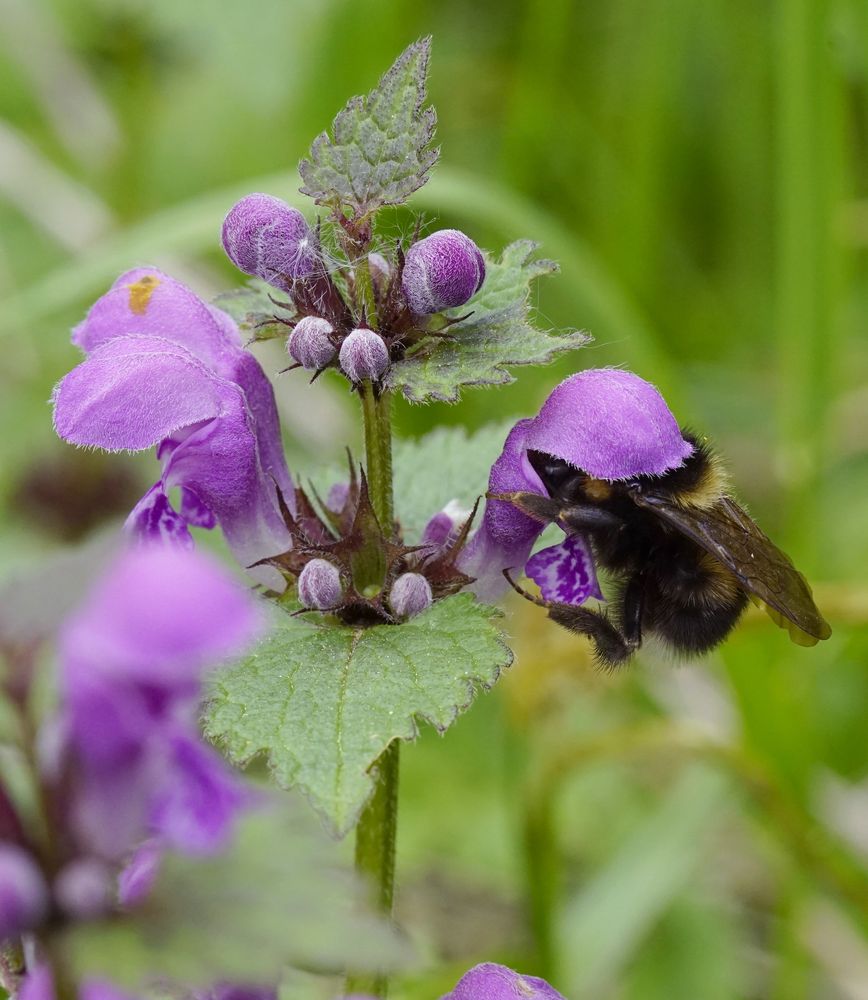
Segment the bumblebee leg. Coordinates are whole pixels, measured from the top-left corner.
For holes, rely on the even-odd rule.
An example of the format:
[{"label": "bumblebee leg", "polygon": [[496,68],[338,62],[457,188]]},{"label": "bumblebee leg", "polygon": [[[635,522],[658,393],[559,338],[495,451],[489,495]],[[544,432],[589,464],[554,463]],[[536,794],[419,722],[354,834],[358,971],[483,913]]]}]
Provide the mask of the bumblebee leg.
[{"label": "bumblebee leg", "polygon": [[636,648],[634,644],[628,641],[618,628],[608,617],[605,612],[591,610],[583,607],[561,604],[551,604],[549,608],[549,617],[556,623],[575,634],[584,635],[590,638],[595,648],[595,658],[603,667],[612,668],[622,665],[632,656]]},{"label": "bumblebee leg", "polygon": [[612,529],[621,527],[624,523],[622,518],[608,510],[589,504],[577,504],[562,509],[559,513],[559,520],[568,526],[578,531],[588,531]]},{"label": "bumblebee leg", "polygon": [[605,612],[591,610],[580,606],[549,602],[529,593],[512,580],[508,570],[504,570],[503,575],[515,591],[527,600],[548,610],[550,619],[570,632],[590,638],[595,647],[595,655],[598,662],[609,669],[619,666],[629,659],[638,644],[628,640],[608,617]]},{"label": "bumblebee leg", "polygon": [[644,574],[640,572],[633,575],[629,580],[623,592],[621,611],[621,625],[625,640],[636,649],[642,644],[642,624],[645,607],[646,582]]}]

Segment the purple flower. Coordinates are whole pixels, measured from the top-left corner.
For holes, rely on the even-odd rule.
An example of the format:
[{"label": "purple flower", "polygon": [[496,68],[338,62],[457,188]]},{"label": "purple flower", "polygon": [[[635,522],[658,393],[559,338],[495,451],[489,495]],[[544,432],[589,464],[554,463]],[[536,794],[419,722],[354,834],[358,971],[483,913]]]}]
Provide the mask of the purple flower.
[{"label": "purple flower", "polygon": [[389,604],[396,617],[404,619],[412,617],[422,612],[431,605],[433,598],[431,586],[425,576],[418,573],[409,572],[399,575],[392,585],[389,596]]},{"label": "purple flower", "polygon": [[196,715],[204,670],[222,658],[239,653],[255,636],[261,619],[250,597],[205,556],[170,547],[141,546],[125,552],[63,630],[60,641],[61,687],[64,709],[60,727],[65,735],[66,762],[57,778],[70,781],[70,820],[83,847],[108,860],[120,859],[148,835],[157,835],[164,844],[192,853],[216,850],[226,842],[235,813],[249,799],[237,778],[215,753],[198,741]]},{"label": "purple flower", "polygon": [[[64,378],[54,390],[55,427],[59,435],[74,444],[114,451],[156,448],[163,476],[135,507],[126,524],[129,531],[145,539],[160,538],[191,546],[190,526],[210,528],[219,523],[236,557],[244,567],[288,548],[289,537],[277,503],[276,485],[292,508],[294,493],[282,450],[277,412],[272,387],[255,358],[243,348],[239,331],[230,316],[203,302],[190,289],[159,271],[142,267],[122,275],[73,332],[73,341],[87,353],[87,359]],[[170,506],[168,490],[180,487],[179,510]],[[266,581],[276,583],[276,573]]]},{"label": "purple flower", "polygon": [[48,891],[42,876],[33,858],[23,849],[9,843],[0,843],[0,943],[34,927],[41,919],[48,906]]},{"label": "purple flower", "polygon": [[[693,449],[683,438],[677,423],[656,387],[629,372],[610,368],[582,371],[566,379],[552,391],[536,418],[520,420],[508,436],[504,449],[492,468],[489,481],[489,493],[530,492],[546,496],[546,491],[528,459],[528,451],[533,450],[557,457],[596,478],[614,480],[643,475],[657,475],[680,465]],[[502,570],[525,571],[540,587],[544,600],[580,605],[589,597],[601,597],[589,544],[583,534],[571,532],[561,544],[540,551],[528,561],[533,545],[545,525],[502,500],[488,500],[481,525],[458,560],[461,570],[477,579],[472,588],[482,600],[495,600],[506,588]]]},{"label": "purple flower", "polygon": [[295,281],[310,277],[321,269],[317,238],[300,211],[290,206],[280,199],[264,193],[254,193],[244,197],[231,208],[223,222],[222,237],[223,247],[230,260],[244,273],[257,276],[277,287],[289,289]]},{"label": "purple flower", "polygon": [[359,328],[351,331],[342,344],[340,350],[340,365],[347,376],[354,384],[366,380],[378,380],[386,371],[389,365],[389,350],[383,338],[374,331],[366,328]]},{"label": "purple flower", "polygon": [[492,963],[483,963],[473,968],[465,974],[450,993],[441,998],[441,1000],[567,1000],[563,996],[542,978],[521,975],[505,966]]},{"label": "purple flower", "polygon": [[409,308],[417,315],[426,315],[465,304],[482,285],[485,275],[484,258],[472,240],[459,230],[445,229],[434,233],[411,246],[407,251],[402,276],[402,288]]}]

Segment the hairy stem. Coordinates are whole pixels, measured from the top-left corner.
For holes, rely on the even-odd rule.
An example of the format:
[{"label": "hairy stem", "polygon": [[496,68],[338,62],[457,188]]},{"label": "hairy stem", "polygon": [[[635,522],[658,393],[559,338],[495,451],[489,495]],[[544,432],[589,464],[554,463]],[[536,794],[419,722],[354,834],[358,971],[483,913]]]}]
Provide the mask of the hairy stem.
[{"label": "hairy stem", "polygon": [[[391,915],[393,903],[397,820],[399,766],[399,741],[395,740],[388,746],[375,765],[376,783],[374,794],[363,811],[356,832],[355,866],[357,871],[371,884],[373,901],[379,910],[387,916]],[[366,461],[366,469],[372,505],[383,530],[390,534],[394,518],[391,446],[391,400],[388,394],[377,395],[371,383],[366,383],[362,390]],[[384,974],[364,977],[349,977],[347,993],[366,993],[379,998],[386,998],[388,983]]]}]

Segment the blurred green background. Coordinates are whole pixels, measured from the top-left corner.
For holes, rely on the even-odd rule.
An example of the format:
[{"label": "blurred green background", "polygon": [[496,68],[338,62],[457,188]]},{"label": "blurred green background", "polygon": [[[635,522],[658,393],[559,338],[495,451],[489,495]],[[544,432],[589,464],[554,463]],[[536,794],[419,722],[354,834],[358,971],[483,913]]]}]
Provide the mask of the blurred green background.
[{"label": "blurred green background", "polygon": [[[295,198],[297,160],[351,94],[366,91],[409,40],[434,33],[430,95],[438,109],[442,164],[411,205],[430,223],[460,226],[491,250],[520,235],[538,239],[563,268],[536,293],[541,323],[589,328],[595,344],[547,369],[523,370],[508,388],[468,393],[461,405],[397,409],[400,434],[417,435],[442,422],[470,425],[533,413],[553,383],[575,368],[622,363],[661,385],[681,421],[707,432],[727,456],[742,500],[807,573],[836,634],[814,650],[795,648],[768,620],[751,617],[718,654],[683,668],[650,648],[631,670],[610,677],[593,673],[583,644],[554,630],[533,607],[508,605],[519,658],[510,675],[441,741],[430,731],[404,755],[399,851],[399,912],[430,957],[429,966],[396,989],[398,998],[437,997],[473,962],[491,958],[548,977],[572,1000],[868,998],[868,430],[868,188],[868,4],[862,0],[557,0],[422,4],[404,0],[223,0],[2,0],[0,69],[0,575],[124,512],[154,477],[154,459],[80,454],[54,440],[47,401],[53,383],[78,360],[67,331],[120,271],[141,263],[159,264],[207,296],[241,280],[218,250],[221,218],[236,198],[253,189]],[[336,379],[324,378],[311,391],[288,375],[276,381],[289,451],[296,466],[360,440],[356,405]],[[272,344],[259,355],[272,373],[285,364]],[[386,220],[406,232],[410,215]]]}]

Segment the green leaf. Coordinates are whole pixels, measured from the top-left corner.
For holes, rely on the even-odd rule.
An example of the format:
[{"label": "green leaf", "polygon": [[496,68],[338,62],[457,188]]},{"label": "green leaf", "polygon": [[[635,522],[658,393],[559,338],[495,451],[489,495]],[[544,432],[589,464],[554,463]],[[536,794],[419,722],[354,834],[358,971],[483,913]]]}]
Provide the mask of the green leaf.
[{"label": "green leaf", "polygon": [[139,990],[156,979],[190,987],[202,987],[221,981],[276,984],[286,963],[323,971],[365,971],[406,966],[412,954],[390,925],[365,910],[363,890],[353,876],[337,867],[335,845],[326,841],[305,810],[289,800],[256,810],[242,822],[232,848],[218,857],[200,860],[171,855],[165,856],[154,889],[145,902],[123,917],[71,929],[62,943],[79,976],[103,976],[130,990]]},{"label": "green leaf", "polygon": [[410,544],[418,543],[428,520],[454,499],[464,508],[472,508],[477,498],[484,495],[491,466],[502,450],[506,437],[516,420],[512,419],[486,426],[472,433],[461,427],[442,427],[417,440],[401,439],[394,443],[393,462],[397,515],[405,541]]},{"label": "green leaf", "polygon": [[426,37],[408,47],[381,79],[377,87],[365,97],[353,97],[333,121],[333,139],[324,131],[313,142],[309,158],[301,161],[299,168],[304,184],[300,191],[314,198],[318,204],[328,204],[338,209],[348,207],[356,219],[365,217],[382,206],[400,204],[425,183],[440,151],[429,147],[436,124],[436,113],[432,107],[422,108],[426,95],[426,81],[431,39]]},{"label": "green leaf", "polygon": [[214,305],[226,312],[235,320],[241,331],[249,340],[258,341],[287,336],[288,326],[275,321],[275,317],[289,319],[296,313],[292,303],[279,298],[279,293],[264,281],[253,279],[243,287],[221,293],[213,299]]},{"label": "green leaf", "polygon": [[353,827],[375,784],[370,768],[393,739],[415,740],[420,721],[427,721],[443,733],[471,702],[480,688],[490,688],[513,657],[492,619],[498,612],[477,602],[470,594],[460,594],[435,603],[426,611],[402,625],[381,625],[359,631],[277,612],[274,628],[251,656],[216,675],[205,719],[206,733],[222,747],[230,759],[243,766],[258,755],[265,755],[277,783],[284,788],[299,787],[335,834],[341,837]]},{"label": "green leaf", "polygon": [[506,384],[514,380],[505,366],[549,363],[558,354],[584,346],[591,339],[582,331],[546,332],[532,326],[529,315],[530,284],[539,276],[555,272],[558,266],[552,261],[531,258],[538,244],[522,239],[506,247],[499,261],[486,260],[486,280],[481,290],[465,307],[450,312],[452,317],[472,313],[467,319],[449,328],[450,337],[426,343],[415,353],[392,366],[386,380],[387,388],[401,391],[412,402],[435,400],[454,402],[458,400],[461,386]]}]

